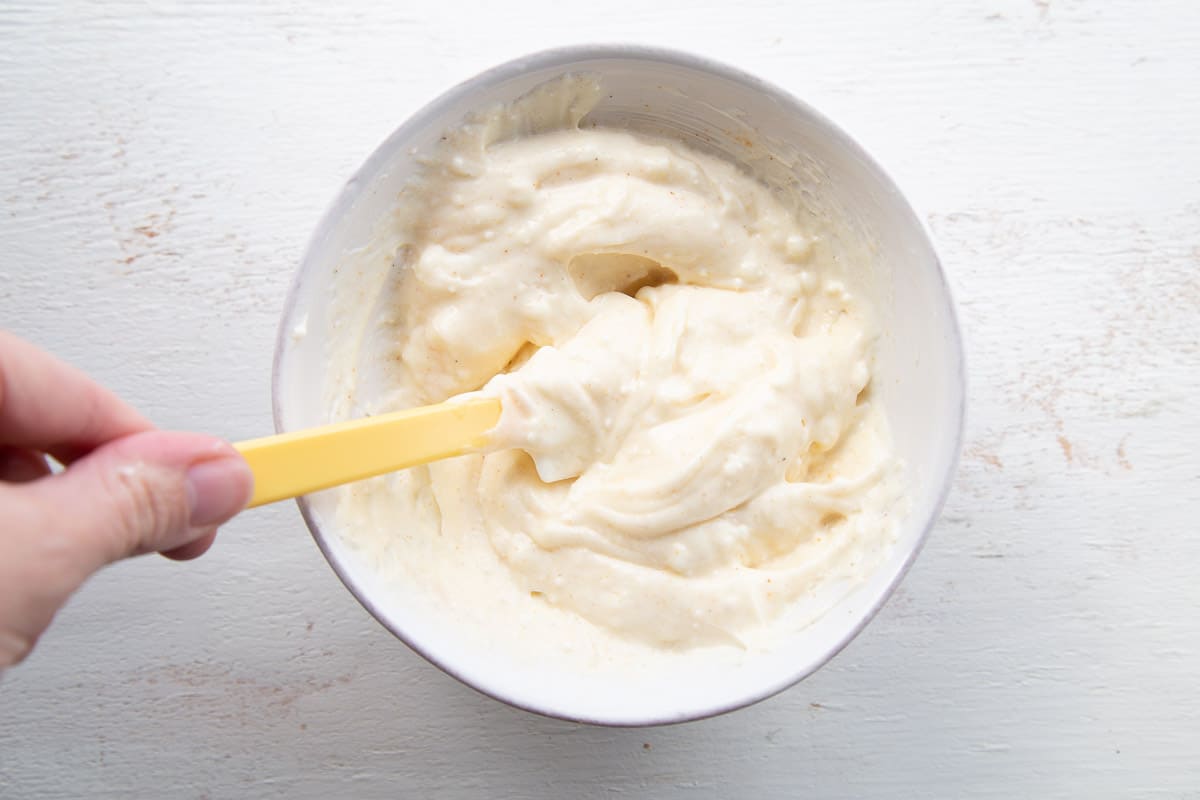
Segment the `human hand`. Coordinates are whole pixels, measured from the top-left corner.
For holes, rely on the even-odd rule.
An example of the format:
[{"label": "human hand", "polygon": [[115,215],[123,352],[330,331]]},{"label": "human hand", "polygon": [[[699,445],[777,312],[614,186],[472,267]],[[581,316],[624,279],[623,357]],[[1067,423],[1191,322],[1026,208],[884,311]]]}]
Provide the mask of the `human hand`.
[{"label": "human hand", "polygon": [[[191,559],[204,553],[213,541],[217,527],[246,506],[254,481],[246,463],[228,443],[206,435],[157,431],[140,414],[80,372],[12,335],[0,331],[0,670],[25,658],[63,603],[97,569],[122,558],[155,551],[174,559]],[[67,468],[53,475],[45,456],[52,457]]]}]

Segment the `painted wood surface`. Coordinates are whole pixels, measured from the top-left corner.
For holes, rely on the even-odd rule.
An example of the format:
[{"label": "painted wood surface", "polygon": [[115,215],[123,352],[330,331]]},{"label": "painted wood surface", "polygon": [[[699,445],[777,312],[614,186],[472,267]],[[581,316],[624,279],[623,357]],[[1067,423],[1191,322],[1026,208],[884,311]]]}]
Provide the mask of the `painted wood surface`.
[{"label": "painted wood surface", "polygon": [[942,248],[968,339],[971,376],[968,442],[954,492],[926,550],[896,596],[863,635],[816,677],[757,707],[705,722],[651,730],[594,729],[530,716],[475,694],[414,656],[376,624],[336,582],[290,504],[249,513],[229,526],[210,555],[189,565],[149,557],[108,569],[73,599],[30,659],[0,683],[0,796],[7,797],[842,797],[1200,797],[1200,455],[1200,5],[1186,1],[706,2],[336,4],[315,2],[47,3],[4,0],[0,4],[0,324],[59,353],[120,391],[164,426],[203,429],[238,440],[270,431],[269,376],[274,331],[291,273],[321,212],[359,162],[408,114],[452,84],[513,55],[571,42],[628,41],[684,48],[731,63],[785,86],[833,117],[877,156],[925,213]]}]

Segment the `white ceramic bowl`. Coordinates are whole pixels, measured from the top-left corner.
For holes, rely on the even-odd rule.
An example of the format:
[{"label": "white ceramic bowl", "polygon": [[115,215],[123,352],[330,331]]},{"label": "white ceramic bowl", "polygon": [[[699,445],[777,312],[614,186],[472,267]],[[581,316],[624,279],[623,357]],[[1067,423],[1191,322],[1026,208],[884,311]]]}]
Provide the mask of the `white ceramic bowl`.
[{"label": "white ceramic bowl", "polygon": [[[563,674],[507,663],[503,655],[487,651],[423,609],[427,602],[383,581],[331,526],[333,498],[326,492],[299,500],[300,509],[316,541],[343,583],[384,626],[436,665],[470,685],[512,705],[556,717],[613,725],[657,724],[699,718],[738,708],[772,695],[814,672],[850,641],[880,608],[914,559],[939,512],[956,467],[964,413],[964,367],[961,341],[947,284],[925,227],[888,176],[853,140],[824,117],[784,91],[731,68],[685,54],[635,47],[612,46],[557,49],[503,64],[452,89],[415,114],[377,149],[344,189],[318,227],[291,290],[278,339],[274,383],[275,426],[282,431],[329,422],[323,402],[324,346],[334,323],[329,306],[335,268],[347,252],[364,245],[417,165],[412,153],[430,151],[443,132],[458,125],[467,114],[512,101],[539,84],[568,72],[600,75],[605,97],[589,118],[604,124],[668,135],[744,163],[768,183],[787,184],[827,212],[844,215],[873,247],[879,279],[874,299],[883,331],[873,383],[886,405],[898,452],[908,466],[912,507],[889,559],[827,614],[771,651],[721,675],[703,669],[655,681],[618,682],[586,674]],[[301,323],[308,331],[303,338],[292,334]]]}]

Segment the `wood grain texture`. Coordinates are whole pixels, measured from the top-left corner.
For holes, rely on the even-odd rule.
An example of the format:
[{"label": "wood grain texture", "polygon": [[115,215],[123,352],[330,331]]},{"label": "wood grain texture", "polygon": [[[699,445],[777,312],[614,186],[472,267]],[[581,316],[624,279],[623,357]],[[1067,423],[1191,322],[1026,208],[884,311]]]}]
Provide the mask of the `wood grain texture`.
[{"label": "wood grain texture", "polygon": [[213,551],[194,565],[145,558],[104,572],[64,610],[31,659],[0,683],[0,797],[454,797],[1200,797],[1200,582],[1200,416],[1200,6],[1185,0],[914,2],[612,2],[603,6],[542,2],[353,5],[310,2],[44,3],[6,0],[0,13],[0,324],[80,364],[167,426],[210,430],[236,440],[269,432],[269,372],[274,330],[291,273],[320,214],[348,175],[392,128],[444,88],[502,60],[550,45],[628,40],[684,48],[727,61],[787,87],[841,123],[887,166],[932,223],[960,303],[972,370],[965,460],[943,519],[901,590],[864,634],[814,678],[759,706],[706,722],[645,731],[592,729],[515,712],[450,680],[392,639],[336,583],[291,505],[250,513],[229,526]]}]

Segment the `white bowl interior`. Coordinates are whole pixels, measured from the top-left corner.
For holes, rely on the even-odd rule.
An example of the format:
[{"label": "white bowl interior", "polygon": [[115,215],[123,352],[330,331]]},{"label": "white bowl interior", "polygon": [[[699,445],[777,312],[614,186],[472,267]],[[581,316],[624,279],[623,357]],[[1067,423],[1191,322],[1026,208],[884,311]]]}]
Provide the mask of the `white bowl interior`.
[{"label": "white bowl interior", "polygon": [[[324,396],[326,341],[337,321],[331,313],[335,268],[349,252],[366,244],[417,167],[413,152],[429,153],[442,133],[469,114],[512,101],[543,82],[569,72],[600,75],[605,95],[588,119],[599,124],[669,135],[742,163],[769,183],[784,185],[826,211],[846,215],[870,247],[877,275],[873,300],[883,329],[873,386],[886,405],[898,453],[908,467],[912,507],[889,559],[827,614],[771,652],[733,668],[714,667],[667,675],[635,675],[615,686],[610,675],[562,674],[528,661],[508,661],[481,642],[457,634],[426,598],[385,582],[331,529],[332,494],[323,492],[300,503],[319,544],[343,580],[381,622],[432,661],[468,683],[509,703],[550,715],[610,724],[646,724],[700,717],[744,705],[774,693],[818,669],[862,628],[898,583],[938,513],[957,461],[963,416],[964,380],[961,344],[947,285],[925,228],[888,177],[853,141],[819,114],[780,91],[737,72],[684,55],[634,48],[577,48],[540,54],[499,67],[459,86],[426,107],[385,142],[347,186],[318,229],[296,280],[281,329],[276,366],[275,400],[277,428],[287,430],[329,422]],[[290,332],[302,322],[308,335],[294,338]]]}]

